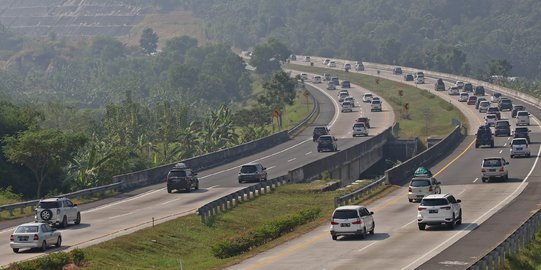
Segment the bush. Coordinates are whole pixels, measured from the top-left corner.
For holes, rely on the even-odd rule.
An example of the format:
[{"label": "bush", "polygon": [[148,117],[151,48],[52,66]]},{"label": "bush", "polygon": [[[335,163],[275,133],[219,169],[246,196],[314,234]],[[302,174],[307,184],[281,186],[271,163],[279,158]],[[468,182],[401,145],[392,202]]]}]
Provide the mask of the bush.
[{"label": "bush", "polygon": [[61,269],[65,266],[71,263],[81,266],[84,261],[85,256],[82,250],[78,249],[74,249],[68,253],[62,252],[58,252],[52,253],[46,256],[38,258],[33,260],[13,263],[9,265],[7,269],[20,270],[56,270]]},{"label": "bush", "polygon": [[317,208],[301,210],[298,214],[292,215],[264,224],[250,232],[246,235],[242,235],[231,239],[225,240],[212,247],[212,252],[215,257],[223,259],[235,256],[271,241],[293,230],[298,226],[313,221],[320,215],[321,209]]},{"label": "bush", "polygon": [[83,265],[82,264],[85,260],[85,256],[83,251],[79,249],[76,248],[69,253],[72,258],[72,261],[75,265],[79,266]]}]

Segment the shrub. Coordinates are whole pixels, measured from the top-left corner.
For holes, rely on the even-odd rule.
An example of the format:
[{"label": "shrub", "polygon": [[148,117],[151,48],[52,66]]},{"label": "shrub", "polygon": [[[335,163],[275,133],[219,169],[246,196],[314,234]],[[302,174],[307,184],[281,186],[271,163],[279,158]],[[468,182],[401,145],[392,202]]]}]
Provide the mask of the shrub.
[{"label": "shrub", "polygon": [[13,263],[9,265],[7,269],[20,270],[56,270],[61,269],[65,266],[71,263],[81,266],[84,261],[85,256],[82,250],[78,249],[74,249],[68,253],[62,252],[58,252],[52,253],[46,256],[38,258],[33,260]]},{"label": "shrub", "polygon": [[77,266],[81,266],[82,264],[85,260],[85,256],[83,251],[77,248],[69,252],[69,254],[72,258],[73,263],[77,265]]}]

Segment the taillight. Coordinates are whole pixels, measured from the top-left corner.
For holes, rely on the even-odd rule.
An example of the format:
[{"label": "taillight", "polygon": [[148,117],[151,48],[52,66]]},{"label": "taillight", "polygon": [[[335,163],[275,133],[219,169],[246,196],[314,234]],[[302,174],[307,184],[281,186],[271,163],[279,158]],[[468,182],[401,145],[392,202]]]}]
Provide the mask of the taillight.
[{"label": "taillight", "polygon": [[487,171],[483,168],[482,167],[481,172],[485,173],[483,172],[485,172]]},{"label": "taillight", "polygon": [[452,208],[449,206],[443,206],[445,207],[441,207],[440,209],[445,210],[449,210]]},{"label": "taillight", "polygon": [[431,192],[433,191],[433,187],[431,186],[430,186],[428,191]]},{"label": "taillight", "polygon": [[337,225],[340,223],[333,221],[335,220],[331,220],[331,225]]},{"label": "taillight", "polygon": [[34,234],[33,240],[39,240],[39,236],[36,234]]},{"label": "taillight", "polygon": [[14,241],[14,236],[12,235],[10,235],[10,241]]},{"label": "taillight", "polygon": [[359,219],[355,220],[357,221],[352,222],[352,224],[361,224],[361,220]]},{"label": "taillight", "polygon": [[501,167],[499,171],[502,172],[504,171],[504,167]]},{"label": "taillight", "polygon": [[428,208],[424,207],[418,207],[418,211],[426,210]]},{"label": "taillight", "polygon": [[409,187],[408,190],[410,192],[412,192],[412,187]]}]

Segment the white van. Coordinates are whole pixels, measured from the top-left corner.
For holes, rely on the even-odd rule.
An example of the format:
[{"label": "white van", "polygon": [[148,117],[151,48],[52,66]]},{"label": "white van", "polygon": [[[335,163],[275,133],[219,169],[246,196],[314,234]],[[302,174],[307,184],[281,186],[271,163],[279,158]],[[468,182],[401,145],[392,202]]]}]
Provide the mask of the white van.
[{"label": "white van", "polygon": [[380,112],[382,111],[382,107],[381,102],[380,100],[376,100],[372,99],[371,106],[371,110],[372,112],[376,111]]},{"label": "white van", "polygon": [[352,112],[353,110],[353,105],[350,103],[352,102],[344,101],[341,106],[342,108],[341,107],[341,112]]},{"label": "white van", "polygon": [[322,82],[322,80],[321,76],[317,75],[315,76],[314,76],[312,81],[314,81],[312,82],[318,84]]},{"label": "white van", "polygon": [[516,124],[517,126],[521,125],[525,125],[529,126],[530,124],[530,118],[529,120],[530,113],[526,111],[518,111],[516,117]]}]

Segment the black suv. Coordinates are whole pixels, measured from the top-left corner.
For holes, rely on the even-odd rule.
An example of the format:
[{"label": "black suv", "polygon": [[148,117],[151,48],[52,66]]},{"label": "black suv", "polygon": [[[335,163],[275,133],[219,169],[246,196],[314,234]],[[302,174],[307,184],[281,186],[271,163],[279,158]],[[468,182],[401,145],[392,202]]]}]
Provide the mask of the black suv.
[{"label": "black suv", "polygon": [[479,96],[484,96],[485,94],[485,90],[483,86],[476,86],[474,91],[474,95]]},{"label": "black suv", "polygon": [[491,130],[489,126],[485,125],[479,127],[476,134],[476,140],[475,147],[478,148],[482,145],[489,145],[492,149],[494,146],[494,138]]},{"label": "black suv", "polygon": [[177,163],[168,173],[166,178],[167,186],[167,192],[170,193],[174,190],[184,190],[187,192],[191,192],[192,188],[196,190],[199,189],[199,182],[197,177],[197,173],[194,172],[183,163]]},{"label": "black suv", "polygon": [[501,135],[510,136],[511,134],[511,128],[508,120],[500,120],[495,123],[495,134],[493,135],[497,136]]},{"label": "black suv", "polygon": [[498,105],[499,110],[502,111],[507,110],[512,111],[513,107],[512,102],[510,99],[501,99]]},{"label": "black suv", "polygon": [[323,126],[315,126],[313,132],[313,139],[314,143],[321,135],[328,135],[330,130],[327,127]]},{"label": "black suv", "polygon": [[526,111],[525,106],[521,105],[513,105],[513,108],[511,114],[512,118],[516,118],[517,112],[520,111]]},{"label": "black suv", "polygon": [[465,83],[463,89],[466,92],[473,92],[473,85],[470,83]]},{"label": "black suv", "polygon": [[333,136],[329,135],[323,135],[318,138],[318,140],[317,151],[320,152],[325,151],[329,151],[334,152],[338,151],[337,145],[336,141],[338,140]]},{"label": "black suv", "polygon": [[400,75],[402,74],[402,70],[401,67],[397,67],[393,68],[393,74],[396,75]]},{"label": "black suv", "polygon": [[408,74],[404,75],[404,80],[407,81],[413,81],[414,79],[413,75],[411,74]]},{"label": "black suv", "polygon": [[341,87],[344,88],[349,88],[351,87],[350,82],[351,81],[345,80],[343,81],[342,82]]},{"label": "black suv", "polygon": [[526,139],[528,143],[530,143],[530,139],[529,134],[530,130],[526,127],[516,127],[513,133],[514,134],[514,138],[524,138]]},{"label": "black suv", "polygon": [[435,86],[435,90],[438,91],[445,91],[445,84],[443,80],[443,79],[440,78],[436,81]]}]

